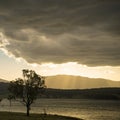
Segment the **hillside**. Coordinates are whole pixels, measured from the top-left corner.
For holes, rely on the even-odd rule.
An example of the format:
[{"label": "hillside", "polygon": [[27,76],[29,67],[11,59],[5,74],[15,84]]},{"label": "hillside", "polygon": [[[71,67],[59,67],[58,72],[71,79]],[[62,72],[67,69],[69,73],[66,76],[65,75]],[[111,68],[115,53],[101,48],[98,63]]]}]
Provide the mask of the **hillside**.
[{"label": "hillside", "polygon": [[105,79],[96,78],[96,79],[94,78],[90,78],[78,76],[62,75],[59,75],[55,76],[50,76],[46,77],[45,82],[46,80],[46,84],[48,88],[57,88],[62,89],[60,88],[65,89],[82,89],[97,88],[112,87],[120,87],[120,81],[113,81]]},{"label": "hillside", "polygon": [[72,99],[94,99],[109,100],[120,100],[120,88],[96,88],[94,89],[70,89],[72,90],[68,89],[70,90],[62,89],[46,89],[44,97],[47,98],[61,98],[65,99],[65,98],[69,99],[67,98]]},{"label": "hillside", "polygon": [[0,78],[0,82],[8,83],[8,81]]},{"label": "hillside", "polygon": [[[112,99],[116,100],[120,100],[120,87],[118,88],[102,88],[86,89],[53,89],[49,88],[45,89],[44,94],[41,96],[38,97],[47,98],[52,98],[67,99],[101,99],[114,100]],[[6,83],[0,82],[0,98],[7,97],[9,93],[8,90],[8,85],[10,84]]]},{"label": "hillside", "polygon": [[[120,81],[114,81],[105,79],[97,78],[96,79],[94,78],[83,77],[79,76],[63,75],[57,75],[55,76],[47,76],[45,79],[46,85],[48,88],[61,89],[83,89],[98,88],[113,87],[120,87]],[[0,78],[0,82],[6,83],[9,81],[1,79]]]}]

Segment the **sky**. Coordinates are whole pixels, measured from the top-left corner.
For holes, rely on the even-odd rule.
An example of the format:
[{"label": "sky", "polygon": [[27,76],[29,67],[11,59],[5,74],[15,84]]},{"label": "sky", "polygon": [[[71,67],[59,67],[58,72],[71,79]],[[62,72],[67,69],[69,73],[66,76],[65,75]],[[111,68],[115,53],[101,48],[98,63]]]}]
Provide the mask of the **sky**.
[{"label": "sky", "polygon": [[16,78],[22,75],[22,69],[33,69],[38,73],[45,76],[61,74],[76,75],[84,76],[92,78],[102,78],[120,81],[120,0],[0,0],[0,78],[11,80]]}]

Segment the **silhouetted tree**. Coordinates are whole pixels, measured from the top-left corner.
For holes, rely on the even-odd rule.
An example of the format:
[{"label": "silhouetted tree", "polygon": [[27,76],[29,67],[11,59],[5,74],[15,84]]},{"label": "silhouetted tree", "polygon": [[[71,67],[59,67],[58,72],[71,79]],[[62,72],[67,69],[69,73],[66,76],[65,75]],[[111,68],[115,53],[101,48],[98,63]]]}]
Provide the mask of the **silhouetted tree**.
[{"label": "silhouetted tree", "polygon": [[3,99],[1,97],[0,99],[0,103],[1,103]]},{"label": "silhouetted tree", "polygon": [[7,99],[9,100],[10,106],[11,107],[12,100],[16,98],[12,95],[8,95]]},{"label": "silhouetted tree", "polygon": [[8,90],[15,96],[16,99],[17,97],[19,101],[20,99],[22,103],[26,106],[27,112],[27,116],[29,116],[29,113],[31,105],[36,98],[37,98],[38,94],[40,94],[43,90],[45,87],[45,83],[44,78],[37,74],[35,71],[24,69],[23,72],[23,79],[19,78],[14,81],[12,81],[10,82]]}]

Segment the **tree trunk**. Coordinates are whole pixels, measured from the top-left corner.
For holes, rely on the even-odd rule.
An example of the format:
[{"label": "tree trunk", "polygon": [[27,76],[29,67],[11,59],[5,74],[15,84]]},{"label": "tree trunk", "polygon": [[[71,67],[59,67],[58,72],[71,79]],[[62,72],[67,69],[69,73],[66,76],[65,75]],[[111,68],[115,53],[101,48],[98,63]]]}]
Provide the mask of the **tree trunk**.
[{"label": "tree trunk", "polygon": [[25,106],[27,107],[27,116],[29,116],[30,106],[29,105]]},{"label": "tree trunk", "polygon": [[11,98],[10,100],[10,108],[11,106]]}]

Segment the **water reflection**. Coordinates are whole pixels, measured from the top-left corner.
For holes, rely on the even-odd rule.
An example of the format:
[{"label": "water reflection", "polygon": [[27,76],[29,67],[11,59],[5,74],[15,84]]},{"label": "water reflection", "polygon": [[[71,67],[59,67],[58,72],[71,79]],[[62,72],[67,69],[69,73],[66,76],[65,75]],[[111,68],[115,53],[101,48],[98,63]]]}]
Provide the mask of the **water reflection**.
[{"label": "water reflection", "polygon": [[[93,100],[89,100],[71,99],[39,99],[41,100],[37,100],[32,106],[31,113],[43,113],[45,109],[47,113],[50,114],[57,114],[71,116],[85,119],[86,120],[120,120],[120,114],[119,116],[120,106],[120,101],[109,101]],[[15,101],[12,102],[12,106],[10,108],[9,103],[9,101],[7,100],[3,100],[1,103],[0,111],[22,112],[26,112],[26,108],[20,103]]]}]

